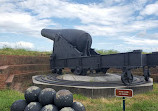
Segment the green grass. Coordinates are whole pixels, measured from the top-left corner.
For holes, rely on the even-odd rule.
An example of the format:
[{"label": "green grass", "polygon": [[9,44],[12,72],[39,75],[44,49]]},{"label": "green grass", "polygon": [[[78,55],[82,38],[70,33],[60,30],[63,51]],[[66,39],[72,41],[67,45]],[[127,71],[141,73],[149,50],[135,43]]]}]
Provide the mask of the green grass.
[{"label": "green grass", "polygon": [[116,50],[106,50],[100,49],[102,50],[96,50],[97,54],[98,53],[103,55],[110,54],[120,53]]},{"label": "green grass", "polygon": [[24,99],[24,97],[23,93],[18,92],[13,90],[0,90],[0,111],[10,111],[10,107],[13,102],[20,99]]},{"label": "green grass", "polygon": [[[0,55],[18,55],[33,56],[50,56],[52,52],[51,51],[49,52],[45,52],[47,51],[43,52],[37,51],[33,51],[26,49],[15,49],[6,47],[1,49],[0,50]],[[103,55],[108,54],[114,54],[119,52],[115,50],[96,50],[96,52],[98,52],[100,54],[105,54]]]},{"label": "green grass", "polygon": [[[47,51],[42,52],[38,51],[33,51],[26,49],[15,49],[6,47],[1,49],[0,50],[0,55],[18,55],[33,56],[50,56],[52,52],[50,51],[51,52]],[[96,52],[103,55],[110,54],[115,54],[120,52],[116,50],[106,50],[102,49],[100,50],[96,50]],[[148,54],[146,52],[142,52],[144,54]]]},{"label": "green grass", "polygon": [[[50,56],[52,52],[51,51],[49,52],[45,52],[47,51],[43,52],[37,51],[33,51],[26,49],[15,49],[6,47],[1,49],[0,50],[0,54],[3,55],[18,55],[33,56]],[[96,52],[98,52],[100,54],[105,54],[103,55],[108,54],[114,54],[119,52],[115,50],[96,50]]]},{"label": "green grass", "polygon": [[[158,111],[158,83],[154,83],[154,90],[150,92],[148,92],[144,94],[139,94],[133,96],[135,97],[131,98],[126,98],[126,110],[129,111]],[[83,103],[85,106],[87,111],[122,111],[122,98],[117,97],[109,98],[92,99],[81,95],[74,94],[74,101],[78,101]],[[10,111],[10,107],[13,102],[20,99],[24,99],[24,97],[23,93],[18,92],[13,90],[1,90],[0,93],[0,111]]]},{"label": "green grass", "polygon": [[[158,111],[158,84],[155,83],[154,86],[154,90],[150,92],[144,93],[146,94],[139,94],[133,96],[135,97],[131,98],[126,98],[126,110],[129,111]],[[122,98],[117,97],[109,98],[92,99],[81,95],[76,95],[75,93],[74,97],[75,101],[78,101],[83,103],[86,107],[87,111],[122,111]]]},{"label": "green grass", "polygon": [[0,55],[19,55],[32,56],[50,56],[51,52],[45,52],[33,51],[26,49],[18,49],[6,48],[2,48],[4,49],[0,49]]},{"label": "green grass", "polygon": [[[115,50],[106,50],[102,49],[100,50],[96,50],[96,52],[103,55],[112,54],[121,53],[119,51]],[[142,54],[150,54],[152,52],[142,52]],[[133,50],[129,51],[127,52],[132,52]]]},{"label": "green grass", "polygon": [[[16,49],[5,47],[7,48],[4,48],[0,49],[0,55],[18,55],[33,56],[50,56],[52,52],[51,51],[49,52],[45,52],[47,51],[43,52],[37,51],[33,51],[26,49]],[[115,50],[96,50],[96,52],[100,54],[105,54],[103,55],[108,54],[114,54],[119,52]]]}]

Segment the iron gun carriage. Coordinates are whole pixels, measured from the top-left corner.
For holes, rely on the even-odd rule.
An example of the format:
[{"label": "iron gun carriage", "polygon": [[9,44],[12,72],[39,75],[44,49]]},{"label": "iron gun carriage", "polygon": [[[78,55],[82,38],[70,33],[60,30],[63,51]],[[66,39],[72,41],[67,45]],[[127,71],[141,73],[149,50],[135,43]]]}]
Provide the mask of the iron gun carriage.
[{"label": "iron gun carriage", "polygon": [[91,35],[86,32],[81,30],[73,29],[60,29],[56,30],[50,29],[42,29],[41,34],[43,36],[54,41],[53,50],[53,52],[50,58],[50,64],[52,71],[52,72],[60,74],[62,73],[62,69],[66,68],[70,68],[73,73],[80,75],[86,75],[89,70],[91,71],[94,70],[97,72],[101,72],[106,73],[108,69],[113,68],[117,68],[122,70],[122,72],[121,79],[124,84],[127,85],[131,84],[133,80],[133,76],[131,72],[131,69],[142,68],[145,80],[148,81],[150,76],[150,71],[148,70],[152,67],[156,67],[158,64],[158,52],[154,52],[150,54],[142,54],[142,50],[135,50],[131,52],[123,53],[112,54],[104,55],[98,54],[95,50],[91,48],[92,40]]}]

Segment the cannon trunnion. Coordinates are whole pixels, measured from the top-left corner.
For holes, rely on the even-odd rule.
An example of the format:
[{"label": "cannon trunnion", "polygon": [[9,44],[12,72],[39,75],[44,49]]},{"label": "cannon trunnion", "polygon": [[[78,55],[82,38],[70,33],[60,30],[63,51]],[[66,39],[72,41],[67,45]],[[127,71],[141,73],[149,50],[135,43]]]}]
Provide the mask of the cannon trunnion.
[{"label": "cannon trunnion", "polygon": [[149,72],[150,67],[154,67],[158,65],[158,53],[156,52],[151,53],[153,54],[142,54],[142,50],[135,50],[131,52],[103,55],[98,54],[95,50],[91,48],[92,40],[91,35],[86,32],[81,30],[73,29],[61,29],[57,30],[49,29],[43,29],[41,32],[42,36],[43,36],[50,39],[54,41],[53,52],[50,59],[50,64],[52,71],[52,72],[60,74],[62,73],[62,69],[66,68],[70,68],[73,73],[80,75],[86,75],[87,71],[91,71],[95,70],[97,72],[101,72],[106,73],[109,68],[115,68],[122,69],[122,74],[121,78],[122,82],[126,85],[130,85],[131,84],[133,80],[133,76],[131,72],[131,69],[140,68],[144,69],[143,70],[145,80],[148,81],[150,76],[150,70]]}]

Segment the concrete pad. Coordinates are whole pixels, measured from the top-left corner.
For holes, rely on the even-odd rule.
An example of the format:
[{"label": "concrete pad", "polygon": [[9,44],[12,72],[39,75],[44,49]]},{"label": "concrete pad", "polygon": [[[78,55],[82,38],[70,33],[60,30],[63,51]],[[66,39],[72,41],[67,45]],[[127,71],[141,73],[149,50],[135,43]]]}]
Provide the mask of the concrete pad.
[{"label": "concrete pad", "polygon": [[94,98],[107,97],[113,97],[114,95],[114,91],[116,88],[125,89],[133,89],[134,93],[134,94],[143,93],[150,91],[153,89],[153,80],[151,77],[147,83],[142,76],[135,76],[132,85],[128,86],[124,86],[120,79],[121,78],[120,75],[114,74],[108,74],[104,76],[100,77],[101,76],[95,77],[87,76],[69,75],[71,74],[65,75],[58,75],[52,74],[54,75],[43,75],[33,76],[32,78],[35,85],[40,87],[43,88],[51,87],[57,91],[61,89],[65,89],[69,90],[73,93],[78,94],[82,94],[82,95]]},{"label": "concrete pad", "polygon": [[95,82],[101,82],[116,81],[121,81],[121,77],[119,75],[115,74],[110,74],[108,73],[103,76],[95,76],[97,77],[91,76],[93,77],[89,76],[82,76],[71,74],[66,74],[58,76],[56,77],[59,79],[73,81],[80,81]]}]

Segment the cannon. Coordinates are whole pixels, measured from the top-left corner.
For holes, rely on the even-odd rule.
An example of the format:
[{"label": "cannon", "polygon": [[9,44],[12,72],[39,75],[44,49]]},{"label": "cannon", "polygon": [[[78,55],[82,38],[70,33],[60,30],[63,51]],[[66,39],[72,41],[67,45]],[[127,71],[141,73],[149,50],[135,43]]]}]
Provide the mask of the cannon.
[{"label": "cannon", "polygon": [[53,73],[62,74],[62,69],[67,68],[71,69],[71,72],[78,75],[86,75],[87,71],[91,71],[95,70],[97,73],[100,72],[106,73],[108,69],[113,68],[121,69],[122,71],[121,79],[124,84],[128,85],[132,84],[133,78],[133,76],[131,70],[134,69],[138,68],[142,68],[144,77],[146,81],[148,81],[150,76],[150,68],[152,67],[156,67],[158,64],[158,52],[153,52],[150,54],[142,54],[142,50],[134,50],[131,52],[112,54],[104,55],[98,54],[95,50],[91,48],[92,40],[90,34],[84,31],[75,29],[42,29],[41,34],[43,36],[54,41],[53,49],[53,53],[50,57],[50,66],[52,70]]},{"label": "cannon", "polygon": [[90,52],[92,41],[92,40],[91,36],[87,33],[81,30],[70,29],[56,30],[47,29],[43,29],[41,32],[42,36],[43,36],[50,39],[54,41],[54,46],[53,53],[57,55],[55,56],[58,58],[68,58],[83,56],[90,56]]}]

